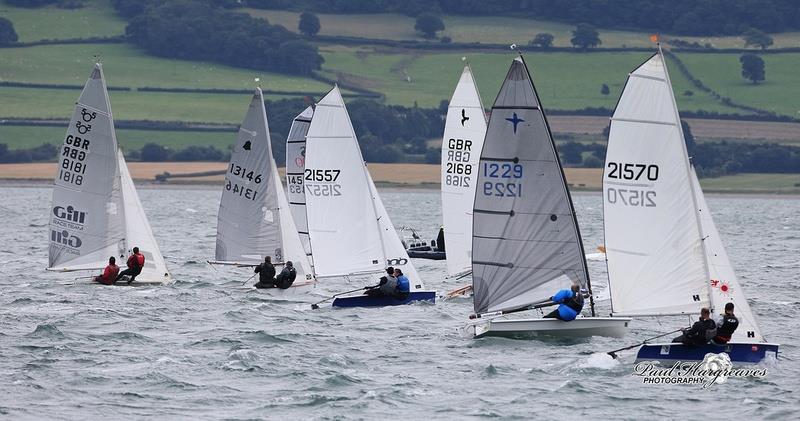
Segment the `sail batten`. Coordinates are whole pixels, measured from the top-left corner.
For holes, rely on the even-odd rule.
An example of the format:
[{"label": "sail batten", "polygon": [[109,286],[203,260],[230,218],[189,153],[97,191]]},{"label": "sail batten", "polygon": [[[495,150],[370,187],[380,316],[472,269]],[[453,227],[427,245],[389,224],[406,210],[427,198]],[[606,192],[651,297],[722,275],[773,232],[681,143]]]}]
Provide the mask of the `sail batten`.
[{"label": "sail batten", "polygon": [[481,313],[522,307],[550,296],[559,288],[566,288],[575,282],[588,289],[589,279],[574,210],[547,121],[525,63],[521,57],[513,61],[493,107],[478,167],[477,189],[473,209],[473,284],[475,313]]}]

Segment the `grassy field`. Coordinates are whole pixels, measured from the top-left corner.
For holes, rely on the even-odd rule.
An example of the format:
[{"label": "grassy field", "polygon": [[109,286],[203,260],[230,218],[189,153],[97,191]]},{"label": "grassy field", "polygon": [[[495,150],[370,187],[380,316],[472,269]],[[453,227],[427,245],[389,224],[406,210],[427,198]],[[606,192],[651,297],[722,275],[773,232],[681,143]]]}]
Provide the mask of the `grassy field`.
[{"label": "grassy field", "polygon": [[[537,33],[545,32],[554,35],[554,45],[566,47],[571,46],[570,41],[574,25],[525,18],[447,16],[443,17],[446,29],[440,35],[449,37],[455,42],[472,42],[526,45]],[[332,35],[399,40],[423,40],[414,30],[414,18],[397,14],[356,14],[350,15],[328,14],[317,14],[320,19],[322,35]],[[606,30],[599,28],[602,47],[650,47],[649,33],[629,31]],[[277,23],[296,33],[300,13],[275,10],[243,9],[254,16],[263,17],[272,23]],[[673,36],[690,42],[709,43],[718,48],[744,48],[744,43],[741,37],[703,37]],[[774,47],[800,47],[800,32],[774,34]],[[664,35],[665,39],[674,37],[669,35]]]},{"label": "grassy field", "polygon": [[260,77],[263,89],[324,92],[330,88],[326,84],[307,78],[234,67],[213,63],[161,58],[148,55],[136,47],[126,44],[82,44],[78,45],[53,45],[22,48],[0,49],[0,80],[34,83],[71,84],[83,85],[92,70],[94,55],[99,54],[103,60],[108,86],[145,87],[221,88],[238,89],[249,89],[255,86],[254,78]]},{"label": "grassy field", "polygon": [[[190,122],[240,123],[249,104],[250,96],[246,94],[210,94],[134,92],[111,91],[109,95],[111,102],[114,118],[120,120],[182,121]],[[78,90],[54,90],[0,87],[0,118],[69,118],[72,114],[74,104],[80,93]],[[268,100],[278,97],[267,96]]]},{"label": "grassy field", "polygon": [[62,39],[96,37],[105,37],[123,35],[127,23],[115,14],[109,0],[84,0],[85,7],[78,9],[61,9],[54,6],[42,8],[19,8],[0,2],[0,15],[12,21],[20,42],[38,41],[45,39]]},{"label": "grassy field", "polygon": [[[388,102],[406,105],[435,106],[442,100],[450,97],[460,75],[465,55],[460,53],[421,53],[406,51],[395,53],[381,49],[328,46],[321,48],[326,61],[323,73],[386,93]],[[648,58],[648,53],[548,53],[534,52],[525,55],[545,107],[552,109],[578,109],[588,107],[614,107],[629,71]],[[485,106],[490,108],[514,54],[510,53],[474,53],[466,56],[472,66]],[[681,94],[692,86],[672,65],[671,75],[681,110],[702,110],[730,112],[734,110],[699,92],[689,97]],[[610,95],[602,95],[600,91],[603,83],[610,87]]]},{"label": "grassy field", "polygon": [[719,55],[699,54],[682,54],[681,58],[695,76],[703,81],[707,85],[721,94],[742,103],[783,114],[800,118],[800,85],[798,75],[798,63],[800,63],[800,54],[763,55],[766,72],[766,81],[755,85],[745,80],[741,75],[741,66],[738,60],[740,55],[732,54]]},{"label": "grassy field", "polygon": [[[116,131],[118,142],[124,149],[137,150],[147,143],[156,143],[175,150],[179,150],[191,145],[204,146],[214,146],[220,149],[226,149],[233,141],[236,133],[219,132],[161,131],[118,129]],[[0,143],[5,143],[11,149],[27,148],[45,143],[49,143],[58,146],[62,144],[66,131],[66,127],[4,126],[0,126]]]},{"label": "grassy field", "polygon": [[726,176],[722,177],[701,179],[701,185],[704,191],[725,192],[741,192],[745,193],[750,192],[787,193],[800,193],[800,174],[740,174],[738,175]]}]

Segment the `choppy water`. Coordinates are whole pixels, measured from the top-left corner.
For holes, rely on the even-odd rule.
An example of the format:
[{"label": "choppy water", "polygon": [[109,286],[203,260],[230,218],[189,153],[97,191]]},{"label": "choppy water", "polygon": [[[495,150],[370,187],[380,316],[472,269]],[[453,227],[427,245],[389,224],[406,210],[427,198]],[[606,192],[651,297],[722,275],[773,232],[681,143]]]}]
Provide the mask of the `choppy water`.
[{"label": "choppy water", "polygon": [[[473,306],[465,300],[377,309],[319,309],[236,288],[250,273],[211,269],[203,261],[213,255],[218,190],[140,189],[140,195],[176,283],[166,288],[120,288],[85,285],[62,286],[75,276],[45,273],[49,188],[11,188],[0,188],[0,214],[5,223],[0,236],[0,413],[5,418],[158,418],[386,419],[453,419],[495,417],[511,419],[642,418],[797,418],[800,368],[796,342],[799,298],[795,294],[800,265],[800,202],[797,198],[709,197],[709,204],[766,338],[781,344],[781,356],[764,380],[732,379],[705,390],[696,385],[645,385],[631,375],[633,354],[625,354],[621,362],[608,359],[603,352],[676,328],[675,323],[638,320],[626,339],[596,338],[570,343],[497,339],[472,340],[459,332]],[[384,200],[396,226],[411,225],[433,236],[440,220],[437,192],[383,191]],[[575,198],[587,251],[602,242],[601,196],[578,194]],[[428,285],[443,291],[458,285],[443,279],[445,262],[415,261]],[[596,292],[605,288],[605,264],[589,262]],[[310,303],[324,296],[323,290],[303,298]],[[600,302],[601,313],[608,310],[608,302]],[[344,290],[344,283],[329,288]]]}]

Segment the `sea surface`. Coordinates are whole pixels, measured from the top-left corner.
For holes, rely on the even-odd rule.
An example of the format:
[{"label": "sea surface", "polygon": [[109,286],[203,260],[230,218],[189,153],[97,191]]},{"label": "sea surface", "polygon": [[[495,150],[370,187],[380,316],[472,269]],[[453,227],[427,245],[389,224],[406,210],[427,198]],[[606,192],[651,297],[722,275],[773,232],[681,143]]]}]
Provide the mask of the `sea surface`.
[{"label": "sea surface", "polygon": [[[741,282],[768,340],[781,344],[779,360],[768,362],[766,379],[731,379],[704,389],[698,385],[647,385],[632,374],[634,350],[614,361],[604,353],[680,327],[685,320],[636,319],[627,338],[598,338],[567,342],[491,338],[474,340],[462,331],[473,306],[469,299],[377,309],[311,309],[309,304],[336,292],[365,285],[366,280],[333,280],[307,294],[282,299],[239,286],[251,275],[247,270],[211,267],[204,262],[213,256],[220,189],[140,188],[139,195],[176,283],[170,286],[133,288],[93,286],[75,278],[81,274],[46,273],[50,188],[0,187],[0,279],[0,419],[304,419],[459,419],[486,418],[517,419],[800,419],[800,366],[797,351],[800,259],[800,197],[709,196],[708,201]],[[395,227],[412,226],[425,236],[434,237],[441,219],[439,194],[435,191],[380,190]],[[587,252],[603,242],[601,198],[599,193],[574,195]],[[417,259],[415,263],[428,286],[443,292],[459,286],[465,281],[445,280],[445,263]],[[602,296],[607,284],[604,262],[589,262],[595,293]],[[601,315],[609,311],[608,301],[598,302]]]}]

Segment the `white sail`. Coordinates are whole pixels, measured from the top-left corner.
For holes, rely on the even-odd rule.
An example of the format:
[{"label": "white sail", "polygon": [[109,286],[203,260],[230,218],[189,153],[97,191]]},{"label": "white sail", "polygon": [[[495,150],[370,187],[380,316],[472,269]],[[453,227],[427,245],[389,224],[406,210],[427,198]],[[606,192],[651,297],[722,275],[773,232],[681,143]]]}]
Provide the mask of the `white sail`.
[{"label": "white sail", "polygon": [[[739,325],[732,337],[732,342],[745,342],[752,341],[767,342],[760,330],[742,289],[738,281],[712,217],[693,167],[691,176],[703,234],[707,261],[710,273],[710,289],[711,305],[717,315],[724,313],[725,304],[732,302],[735,307],[734,311],[739,321]],[[716,314],[711,316],[716,318]]]},{"label": "white sail", "polygon": [[[133,247],[138,247],[140,252],[145,258],[145,263],[141,273],[135,280],[139,282],[153,282],[168,283],[172,281],[164,259],[159,249],[140,201],[132,179],[129,172],[121,150],[119,150],[117,157],[125,219],[124,226],[125,230],[124,257],[131,256]],[[124,260],[119,266],[124,265]]]},{"label": "white sail", "polygon": [[268,124],[262,91],[256,88],[236,139],[226,177],[218,215],[216,255],[216,261],[256,264],[262,262],[265,256],[271,256],[274,263],[292,260],[301,279],[313,274],[294,223],[272,153]]},{"label": "white sail", "polygon": [[478,164],[486,132],[486,121],[484,109],[470,68],[467,64],[464,69],[449,104],[442,145],[441,169],[442,203],[443,220],[447,259],[448,276],[454,276],[471,270],[472,244],[472,209],[475,195],[478,171]]},{"label": "white sail", "polygon": [[308,232],[305,197],[303,182],[303,175],[305,167],[306,137],[313,114],[313,108],[310,106],[294,118],[286,142],[286,175],[289,206],[300,236],[305,251],[310,257],[312,252]]},{"label": "white sail", "polygon": [[474,309],[476,313],[515,309],[552,296],[559,288],[567,288],[574,282],[588,289],[589,280],[581,239],[572,203],[548,124],[524,61],[520,57],[514,59],[493,106],[480,159],[477,189],[474,205],[473,250],[472,260],[473,270]]},{"label": "white sail", "polygon": [[49,236],[49,269],[65,271],[104,268],[110,256],[119,256],[124,235],[124,212],[121,199],[117,165],[117,141],[102,66],[96,64],[77,102],[61,149],[58,172],[54,183]]},{"label": "white sail", "polygon": [[709,305],[708,274],[692,192],[689,164],[680,122],[666,68],[661,55],[656,54],[630,74],[612,119],[603,180],[605,243],[613,313],[618,315],[697,313],[700,307]]},{"label": "white sail", "polygon": [[412,263],[403,244],[392,223],[379,195],[369,172],[367,170],[366,174],[368,183],[375,205],[381,238],[386,255],[386,267],[390,266],[402,270],[403,274],[409,279],[410,287],[410,292],[419,291],[423,289],[423,283],[418,273]]},{"label": "white sail", "polygon": [[317,276],[340,276],[358,273],[381,272],[386,266],[386,255],[378,226],[376,211],[360,149],[339,89],[335,86],[316,106],[306,139],[306,154],[304,180],[307,217],[310,239],[314,252],[314,263]]}]

